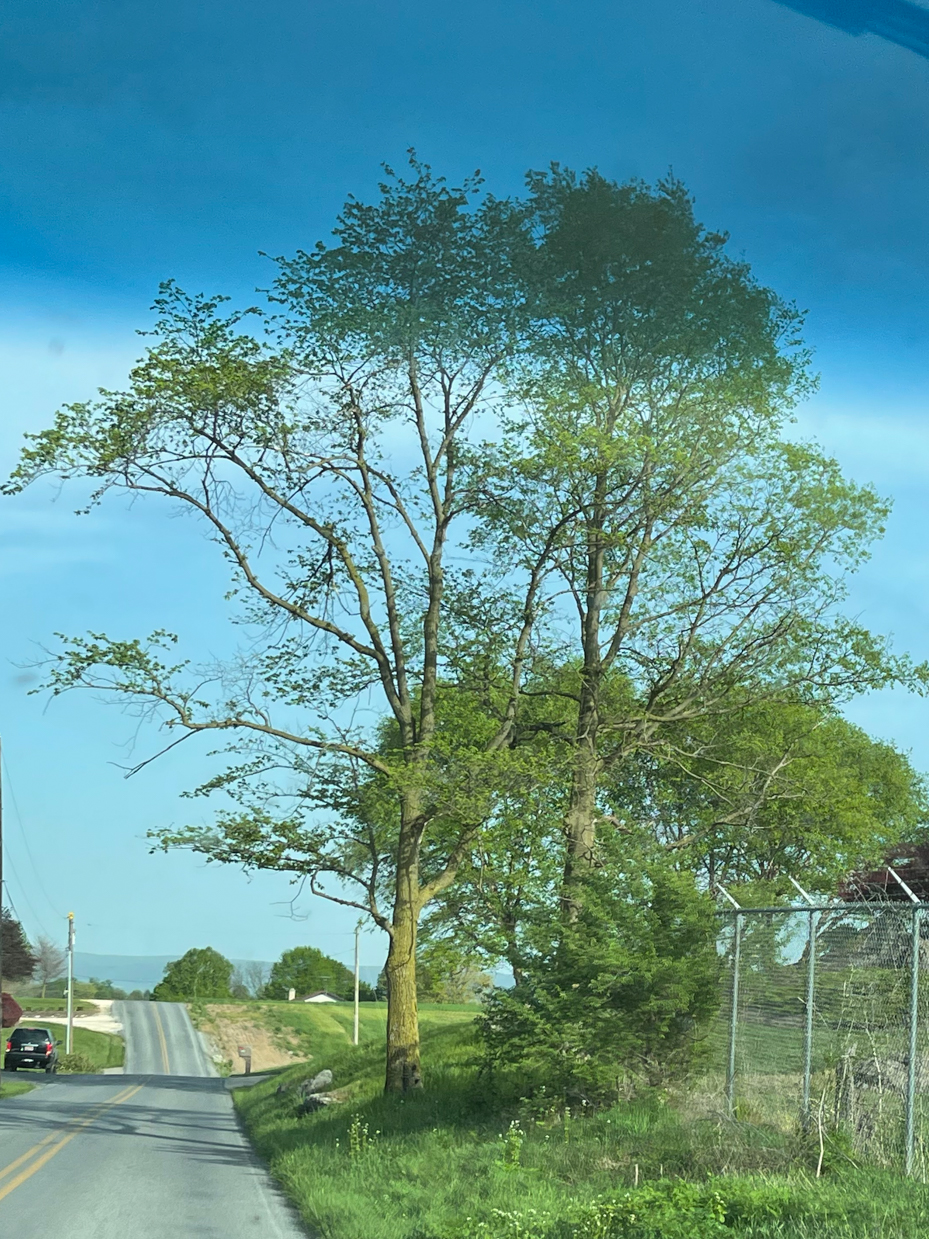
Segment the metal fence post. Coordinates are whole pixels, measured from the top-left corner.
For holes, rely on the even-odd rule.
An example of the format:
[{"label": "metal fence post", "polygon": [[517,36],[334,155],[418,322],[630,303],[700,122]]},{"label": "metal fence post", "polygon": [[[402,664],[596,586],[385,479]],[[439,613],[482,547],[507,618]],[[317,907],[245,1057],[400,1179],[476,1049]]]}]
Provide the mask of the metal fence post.
[{"label": "metal fence post", "polygon": [[819,913],[813,909],[813,899],[808,893],[792,876],[788,875],[788,879],[804,900],[810,910],[808,914],[808,959],[804,1040],[804,1058],[801,1111],[801,1123],[806,1130],[811,1124],[811,1086],[815,991],[816,939]]},{"label": "metal fence post", "polygon": [[735,1111],[736,1040],[738,1021],[738,1015],[742,924],[742,913],[737,909],[734,913],[734,935],[730,1022],[726,1089],[727,1111],[730,1118],[734,1117]]},{"label": "metal fence post", "polygon": [[915,1155],[915,1123],[917,1067],[920,952],[922,908],[917,897],[908,885],[892,867],[887,866],[887,871],[901,887],[912,902],[911,973],[909,1021],[909,1045],[906,1104],[905,1171],[908,1176],[913,1175]]},{"label": "metal fence post", "polygon": [[815,995],[815,975],[818,913],[810,911],[808,921],[808,946],[809,952],[807,976],[805,1029],[804,1036],[804,1063],[802,1109],[802,1120],[804,1127],[809,1128],[811,1121],[811,1085]]},{"label": "metal fence post", "polygon": [[912,1175],[914,1170],[915,1146],[915,1120],[917,1073],[917,1049],[920,952],[922,908],[915,905],[912,911],[912,941],[911,984],[909,1022],[909,1045],[906,1120],[906,1175]]}]

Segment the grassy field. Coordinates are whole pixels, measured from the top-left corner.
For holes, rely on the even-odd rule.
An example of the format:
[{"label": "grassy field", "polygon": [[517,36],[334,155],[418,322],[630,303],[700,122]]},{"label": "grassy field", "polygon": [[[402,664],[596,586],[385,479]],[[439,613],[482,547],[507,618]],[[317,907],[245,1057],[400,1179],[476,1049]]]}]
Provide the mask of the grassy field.
[{"label": "grassy field", "polygon": [[[497,1087],[478,1075],[470,1014],[433,1008],[422,1012],[426,1089],[420,1094],[388,1099],[381,1094],[383,1012],[367,1011],[358,1050],[349,1044],[350,1010],[305,1008],[278,1012],[282,1025],[298,1030],[313,1054],[311,1066],[294,1066],[263,1085],[235,1092],[235,1100],[253,1141],[310,1226],[327,1239],[609,1239],[700,1239],[717,1234],[768,1239],[892,1239],[925,1233],[929,1190],[888,1172],[857,1165],[843,1139],[824,1138],[822,1176],[818,1179],[819,1141],[785,1125],[727,1121],[686,1092],[624,1104],[587,1116],[564,1117],[545,1108],[505,1104]],[[298,1116],[295,1092],[277,1093],[277,1084],[295,1084],[323,1067],[332,1068],[338,1104],[307,1116]]]},{"label": "grassy field", "polygon": [[[105,1068],[124,1065],[125,1047],[123,1039],[114,1035],[76,1027],[73,1031],[73,1052],[82,1056],[92,1063],[94,1071],[101,1071]],[[55,1039],[60,1041],[59,1054],[63,1056],[66,1032],[66,1025],[42,1017],[42,1027],[46,1027]],[[4,1046],[10,1030],[3,1030]],[[9,1073],[4,1073],[4,1082],[12,1078]]]}]

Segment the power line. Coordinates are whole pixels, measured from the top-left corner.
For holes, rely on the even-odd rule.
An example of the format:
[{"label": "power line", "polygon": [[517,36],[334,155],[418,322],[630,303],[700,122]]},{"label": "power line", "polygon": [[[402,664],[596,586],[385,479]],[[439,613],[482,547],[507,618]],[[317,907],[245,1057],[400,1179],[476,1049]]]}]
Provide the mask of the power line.
[{"label": "power line", "polygon": [[[31,913],[34,921],[44,936],[51,937],[43,923],[36,912],[30,901],[24,885],[18,875],[16,868],[8,851],[5,859],[11,870],[16,881],[19,886],[27,907]],[[11,897],[9,893],[9,882],[5,879],[3,883],[7,890],[7,896],[10,901],[10,906],[13,906]],[[17,913],[17,919],[21,919]]]},{"label": "power line", "polygon": [[9,763],[4,752],[0,756],[6,777],[6,783],[17,820],[17,823],[31,867],[35,876],[37,884],[49,907],[58,918],[65,919],[65,914],[58,909],[51,900],[44,886],[39,871],[32,854],[28,841],[11,776]]},{"label": "power line", "polygon": [[[22,924],[22,919],[14,903],[9,890],[9,884],[5,879],[2,883],[2,887],[6,887],[6,906],[9,907],[13,914],[16,921]],[[0,898],[0,903],[2,903],[2,898]]]}]

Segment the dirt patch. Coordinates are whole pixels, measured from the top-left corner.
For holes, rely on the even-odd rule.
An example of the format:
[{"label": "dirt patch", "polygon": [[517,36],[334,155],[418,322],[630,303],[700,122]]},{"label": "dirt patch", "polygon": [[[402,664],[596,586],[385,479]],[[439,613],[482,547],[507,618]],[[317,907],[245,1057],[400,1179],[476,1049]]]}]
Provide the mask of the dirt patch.
[{"label": "dirt patch", "polygon": [[262,1024],[253,1013],[218,1004],[206,1004],[194,1019],[199,1029],[207,1035],[216,1048],[219,1057],[232,1063],[233,1072],[243,1071],[243,1063],[238,1054],[238,1045],[249,1044],[252,1050],[252,1072],[258,1072],[276,1067],[287,1066],[295,1062],[305,1060],[306,1055],[298,1050],[298,1037],[289,1038],[286,1033],[275,1033]]},{"label": "dirt patch", "polygon": [[[74,1010],[72,1018],[74,1028],[84,1028],[99,1032],[117,1035],[123,1035],[123,1025],[116,1017],[113,1011],[113,1000],[96,1000],[91,1004],[86,1002]],[[67,1024],[67,1011],[30,1011],[24,1007],[21,1023],[39,1023],[44,1020],[58,1024]]]}]

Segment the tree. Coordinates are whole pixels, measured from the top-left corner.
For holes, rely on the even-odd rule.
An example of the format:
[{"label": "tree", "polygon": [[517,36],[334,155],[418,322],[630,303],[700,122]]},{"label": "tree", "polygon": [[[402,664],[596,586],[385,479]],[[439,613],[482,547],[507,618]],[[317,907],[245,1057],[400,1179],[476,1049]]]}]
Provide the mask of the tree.
[{"label": "tree", "polygon": [[905,755],[885,743],[874,740],[834,712],[804,703],[765,701],[689,727],[686,742],[679,731],[669,746],[674,755],[663,761],[652,755],[620,763],[604,776],[604,799],[629,821],[647,824],[650,833],[707,886],[754,887],[754,897],[768,903],[791,890],[787,875],[795,875],[808,889],[834,894],[850,871],[875,863],[889,847],[919,834],[929,815],[926,786]]},{"label": "tree", "polygon": [[291,988],[300,996],[319,991],[327,991],[340,998],[348,999],[353,996],[354,979],[351,970],[338,961],[326,955],[317,948],[302,946],[284,952],[281,957],[272,967],[270,976],[263,992],[264,997],[272,999],[286,999]]},{"label": "tree", "polygon": [[64,969],[67,957],[65,950],[44,935],[40,935],[34,951],[35,963],[33,974],[42,985],[41,996],[45,997],[48,983],[60,977]]},{"label": "tree", "polygon": [[854,488],[821,453],[782,435],[791,407],[812,387],[797,314],[724,253],[724,238],[701,228],[679,184],[618,186],[594,173],[532,175],[526,202],[478,201],[478,181],[452,190],[414,160],[409,181],[389,174],[373,206],[351,199],[337,222],[334,244],[278,260],[268,341],[248,332],[259,312],[226,313],[222,298],[187,297],[171,283],[161,288],[153,345],[132,372],[127,390],[62,409],[50,429],[31,439],[8,490],[46,475],[92,481],[94,503],[111,491],[159,497],[198,515],[227,558],[249,640],[238,662],[200,669],[177,657],[173,635],[123,641],[96,634],[64,641],[48,681],[54,693],[81,686],[113,693],[169,728],[169,747],[201,733],[231,738],[232,765],[197,790],[232,797],[211,826],[160,832],[163,846],[189,846],[215,860],[289,872],[316,893],[366,912],[388,935],[387,1089],[421,1084],[415,964],[420,917],[469,863],[485,822],[502,830],[506,798],[530,794],[546,752],[547,723],[526,710],[526,684],[568,710],[570,767],[560,899],[567,920],[579,913],[582,885],[596,864],[602,771],[617,760],[666,746],[672,725],[724,714],[746,698],[828,698],[908,677],[909,669],[837,610],[844,574],[860,562],[887,509],[868,488]]},{"label": "tree", "polygon": [[231,985],[234,996],[245,998],[255,998],[259,997],[268,981],[270,970],[267,964],[260,961],[245,961],[234,968]]},{"label": "tree", "polygon": [[[904,754],[870,737],[841,717],[808,704],[762,701],[728,713],[666,729],[666,747],[630,754],[606,768],[600,778],[598,855],[652,858],[695,877],[699,889],[713,891],[719,883],[736,892],[743,905],[772,904],[792,891],[788,875],[796,876],[806,888],[830,897],[844,888],[849,871],[876,863],[888,849],[906,866],[921,854],[912,845],[924,834],[927,811],[926,787]],[[539,925],[557,919],[563,879],[563,819],[569,783],[558,747],[571,752],[570,730],[563,744],[550,746],[549,784],[539,780],[528,795],[501,798],[497,817],[485,822],[455,885],[442,894],[423,919],[421,951],[472,961],[486,970],[508,963],[519,989],[547,959],[531,946]],[[883,870],[878,887],[891,880]]]},{"label": "tree", "polygon": [[482,959],[453,936],[426,938],[420,949],[417,964],[418,997],[423,1001],[444,1004],[463,1004],[477,1002],[491,990],[494,980],[481,966]]},{"label": "tree", "polygon": [[157,984],[151,993],[154,1001],[188,1001],[200,999],[227,999],[232,997],[230,984],[233,968],[232,963],[211,947],[203,948],[193,948],[178,960],[167,965],[162,981]]},{"label": "tree", "polygon": [[[415,970],[417,925],[422,909],[453,881],[509,753],[538,585],[531,571],[522,598],[483,605],[478,575],[447,563],[479,478],[478,456],[464,442],[471,424],[492,418],[500,393],[494,375],[517,343],[523,298],[516,273],[518,254],[530,243],[519,211],[490,197],[475,205],[479,181],[452,190],[414,160],[409,182],[389,174],[375,206],[349,200],[335,227],[336,242],[279,262],[271,299],[276,315],[271,342],[262,344],[241,327],[247,314],[222,314],[222,298],[188,298],[171,283],[161,288],[154,345],[132,372],[128,390],[61,410],[52,428],[32,439],[10,488],[14,490],[43,475],[93,480],[95,502],[110,490],[157,496],[198,514],[232,566],[238,600],[256,636],[240,666],[197,670],[170,655],[177,638],[159,631],[147,642],[91,636],[66,642],[50,681],[55,693],[80,685],[113,692],[145,712],[158,711],[175,744],[201,733],[235,736],[236,765],[200,789],[233,794],[239,807],[218,813],[216,829],[164,832],[164,846],[190,846],[217,860],[282,870],[307,879],[313,892],[363,910],[389,935],[386,1088],[400,1090],[421,1085]],[[497,646],[508,679],[463,742],[452,728],[440,734],[440,680],[474,639],[476,623],[482,644]],[[377,774],[391,824],[378,836],[349,809],[362,772]],[[387,748],[380,725],[364,726],[374,693],[391,721]]]},{"label": "tree", "polygon": [[576,668],[572,684],[556,686],[573,705],[572,771],[565,820],[563,907],[567,919],[578,915],[583,883],[597,862],[602,771],[633,753],[670,751],[669,728],[723,716],[751,701],[797,699],[832,705],[858,690],[926,678],[839,611],[845,579],[862,561],[881,530],[888,506],[870,489],[845,480],[834,461],[785,433],[793,408],[814,386],[800,333],[802,315],[754,279],[747,265],[726,255],[724,235],[709,232],[694,218],[692,201],[678,182],[616,184],[591,171],[581,178],[556,166],[531,178],[529,207],[538,244],[528,283],[536,329],[511,368],[509,390],[523,402],[497,449],[496,481],[488,486],[479,543],[536,578],[541,559],[551,566],[554,587],[538,605],[561,634],[564,662]]},{"label": "tree", "polygon": [[22,926],[13,916],[8,908],[0,908],[0,933],[2,933],[2,955],[3,981],[9,983],[25,981],[32,976],[36,960]]}]

